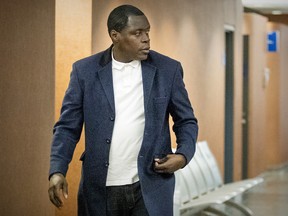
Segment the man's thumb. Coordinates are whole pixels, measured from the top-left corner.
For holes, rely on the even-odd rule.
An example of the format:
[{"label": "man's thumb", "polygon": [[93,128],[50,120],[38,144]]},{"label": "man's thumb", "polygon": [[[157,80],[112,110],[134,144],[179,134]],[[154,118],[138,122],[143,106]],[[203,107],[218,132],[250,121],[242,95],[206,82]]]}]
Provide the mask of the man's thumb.
[{"label": "man's thumb", "polygon": [[68,197],[68,185],[66,181],[65,181],[63,185],[63,195],[65,198],[66,200]]}]

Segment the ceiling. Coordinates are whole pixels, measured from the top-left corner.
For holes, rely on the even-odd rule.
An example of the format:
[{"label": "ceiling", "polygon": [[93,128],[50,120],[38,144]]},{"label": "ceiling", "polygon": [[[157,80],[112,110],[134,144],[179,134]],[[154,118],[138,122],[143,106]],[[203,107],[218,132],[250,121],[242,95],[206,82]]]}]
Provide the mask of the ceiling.
[{"label": "ceiling", "polygon": [[276,14],[274,15],[281,14],[288,14],[288,0],[242,0],[244,7],[246,7],[253,10],[259,11],[260,13],[267,14]]}]

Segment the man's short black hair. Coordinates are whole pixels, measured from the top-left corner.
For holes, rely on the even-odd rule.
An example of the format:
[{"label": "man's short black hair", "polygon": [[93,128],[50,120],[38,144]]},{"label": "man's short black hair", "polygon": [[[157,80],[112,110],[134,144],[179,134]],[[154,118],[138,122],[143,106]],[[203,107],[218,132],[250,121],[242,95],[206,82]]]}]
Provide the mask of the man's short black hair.
[{"label": "man's short black hair", "polygon": [[131,5],[121,5],[112,10],[112,11],[109,16],[107,22],[108,31],[109,35],[112,30],[116,30],[117,32],[121,32],[127,25],[129,15],[130,16],[140,16],[145,14],[139,9]]}]

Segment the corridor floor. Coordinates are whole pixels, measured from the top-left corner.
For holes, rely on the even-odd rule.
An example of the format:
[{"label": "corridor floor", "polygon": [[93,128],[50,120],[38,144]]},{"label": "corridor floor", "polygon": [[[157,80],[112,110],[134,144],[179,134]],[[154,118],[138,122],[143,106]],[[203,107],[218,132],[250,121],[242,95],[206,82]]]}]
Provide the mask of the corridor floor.
[{"label": "corridor floor", "polygon": [[[288,216],[288,165],[284,166],[273,169],[267,171],[261,175],[264,179],[264,182],[258,185],[244,193],[240,196],[236,197],[235,201],[244,205],[251,209],[255,216]],[[244,215],[237,210],[223,205],[224,206],[214,206],[218,209],[220,209],[230,216],[239,216]],[[205,215],[210,215],[209,213]]]},{"label": "corridor floor", "polygon": [[254,212],[255,216],[288,216],[288,166],[287,166],[274,170],[270,170],[263,174],[264,182],[260,185],[243,194],[243,204],[247,206]]}]

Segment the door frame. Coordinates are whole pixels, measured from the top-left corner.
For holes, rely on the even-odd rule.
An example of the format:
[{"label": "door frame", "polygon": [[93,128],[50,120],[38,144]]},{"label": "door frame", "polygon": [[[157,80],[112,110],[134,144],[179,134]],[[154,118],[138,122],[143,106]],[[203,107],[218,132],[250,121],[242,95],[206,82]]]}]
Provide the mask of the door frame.
[{"label": "door frame", "polygon": [[225,120],[224,149],[224,183],[228,183],[233,181],[234,165],[234,33],[235,29],[234,26],[226,25],[224,26],[225,30],[225,116]]}]

